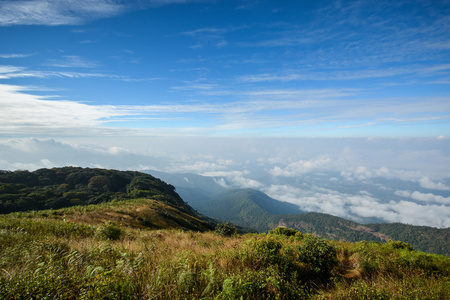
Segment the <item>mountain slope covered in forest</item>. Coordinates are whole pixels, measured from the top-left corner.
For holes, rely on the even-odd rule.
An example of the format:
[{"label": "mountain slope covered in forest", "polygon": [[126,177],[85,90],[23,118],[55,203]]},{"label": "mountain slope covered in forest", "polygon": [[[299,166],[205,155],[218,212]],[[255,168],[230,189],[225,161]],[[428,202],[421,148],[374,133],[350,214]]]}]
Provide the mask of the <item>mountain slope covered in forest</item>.
[{"label": "mountain slope covered in forest", "polygon": [[203,231],[213,229],[214,225],[210,220],[199,214],[186,203],[175,191],[174,187],[151,175],[139,172],[71,167],[40,169],[33,172],[25,171],[0,171],[0,210],[2,214],[24,211],[37,211],[40,217],[53,219],[62,217],[66,220],[71,221],[82,219],[84,223],[93,224],[110,221],[132,227],[160,229],[167,228],[178,228]]},{"label": "mountain slope covered in forest", "polygon": [[230,189],[215,193],[214,191],[223,189],[218,183],[211,178],[188,174],[171,174],[160,172],[159,176],[174,185],[180,196],[194,208],[204,215],[241,226],[248,227],[260,232],[266,232],[278,226],[284,226],[329,239],[351,241],[364,241],[386,242],[390,239],[403,241],[411,244],[415,249],[433,253],[445,254],[450,256],[450,228],[441,229],[424,226],[418,226],[396,223],[385,223],[363,224],[327,214],[301,211],[296,205],[274,199],[259,191],[251,189]]}]

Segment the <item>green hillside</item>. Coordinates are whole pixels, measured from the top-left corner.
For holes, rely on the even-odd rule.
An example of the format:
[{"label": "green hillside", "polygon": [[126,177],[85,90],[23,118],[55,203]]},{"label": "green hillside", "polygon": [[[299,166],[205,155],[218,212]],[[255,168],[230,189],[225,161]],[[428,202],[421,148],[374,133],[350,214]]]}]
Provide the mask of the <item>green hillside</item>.
[{"label": "green hillside", "polygon": [[[394,223],[395,224],[361,224],[331,215],[320,213],[304,213],[292,204],[273,199],[261,192],[251,189],[238,189],[236,190],[228,190],[211,197],[204,196],[194,201],[190,202],[192,206],[204,215],[221,220],[231,222],[237,225],[252,228],[260,232],[267,232],[277,226],[283,226],[295,229],[305,233],[310,233],[327,239],[351,241],[351,242],[362,241],[386,242],[390,240],[400,240],[408,243],[418,250],[450,256],[450,228],[443,229]],[[191,188],[189,198],[195,198],[195,193]]]},{"label": "green hillside", "polygon": [[398,223],[387,223],[385,224],[369,224],[367,227],[371,228],[374,232],[378,232],[393,240],[397,240],[406,241],[418,249],[432,253],[444,254],[445,255],[450,256],[450,228],[441,229],[424,226],[414,226]]},{"label": "green hillside", "polygon": [[84,223],[93,224],[99,224],[109,221],[128,226],[138,228],[164,229],[173,228],[204,231],[213,229],[213,224],[190,207],[175,191],[174,187],[150,175],[138,172],[70,167],[42,169],[33,172],[23,171],[0,171],[0,213],[4,214],[13,212],[34,211],[32,214],[42,219],[63,219],[69,221],[77,221],[80,217]]},{"label": "green hillside", "polygon": [[[385,243],[363,242],[353,243],[323,239],[307,233],[281,227],[262,234],[227,234],[233,232],[231,225],[221,224],[214,232],[212,224],[190,208],[175,192],[173,187],[151,176],[139,173],[97,169],[59,168],[50,170],[3,172],[1,184],[4,194],[2,205],[26,210],[28,199],[36,207],[57,205],[67,207],[15,212],[0,215],[0,299],[318,299],[450,299],[450,257],[414,251],[409,244],[397,241]],[[283,222],[298,222],[287,218],[294,215],[279,215],[273,214],[291,208],[285,203],[276,201],[277,209],[270,205],[270,198],[252,190],[236,190],[217,197],[219,207],[227,212],[241,210],[249,214],[248,223],[256,222],[258,215],[263,218],[283,218]],[[70,186],[69,179],[77,173],[85,174],[84,180]],[[83,193],[84,197],[72,198],[66,193]],[[111,184],[117,178],[123,178],[120,185]],[[353,226],[351,222],[342,221],[342,227]],[[80,201],[65,201],[79,198],[83,205],[73,205]],[[32,193],[38,193],[48,197],[37,198]],[[315,219],[320,219],[311,214],[300,214]],[[65,192],[56,191],[62,184]],[[135,194],[146,196],[132,199]]]},{"label": "green hillside", "polygon": [[311,212],[300,215],[286,215],[280,216],[278,225],[284,226],[326,238],[335,240],[358,241],[366,240],[367,241],[384,242],[390,239],[364,225],[348,220],[334,216],[320,213]]},{"label": "green hillside", "polygon": [[260,231],[267,231],[277,226],[278,220],[277,214],[296,211],[301,214],[301,211],[293,205],[289,203],[279,201],[272,199],[263,193],[253,189],[237,189],[233,190],[227,190],[217,194],[211,198],[203,198],[204,202],[200,203],[198,200],[192,203],[200,213],[210,217],[230,222],[240,226],[253,228]]},{"label": "green hillside", "polygon": [[63,208],[78,205],[98,204],[115,200],[149,197],[157,198],[161,201],[182,208],[188,211],[192,210],[177,194],[174,187],[148,174],[139,172],[70,167],[62,168],[40,169],[33,172],[25,171],[0,171],[0,213],[6,213],[20,211]]}]

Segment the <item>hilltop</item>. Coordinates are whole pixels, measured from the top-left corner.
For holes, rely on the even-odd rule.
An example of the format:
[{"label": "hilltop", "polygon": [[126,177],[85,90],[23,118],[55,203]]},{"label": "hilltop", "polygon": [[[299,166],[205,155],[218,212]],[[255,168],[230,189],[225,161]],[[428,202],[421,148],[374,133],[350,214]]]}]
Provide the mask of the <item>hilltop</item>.
[{"label": "hilltop", "polygon": [[[24,211],[39,211],[38,216],[53,218],[58,216],[68,220],[74,220],[83,219],[84,223],[99,224],[108,221],[114,221],[131,227],[156,229],[179,228],[202,231],[210,230],[215,227],[209,220],[195,211],[175,192],[175,188],[161,180],[148,174],[138,172],[72,167],[40,169],[33,172],[25,171],[0,171],[0,210],[1,214]],[[64,209],[62,208],[77,207],[76,209]],[[62,209],[58,211],[52,211],[48,209]],[[142,199],[138,201],[133,199]]]}]

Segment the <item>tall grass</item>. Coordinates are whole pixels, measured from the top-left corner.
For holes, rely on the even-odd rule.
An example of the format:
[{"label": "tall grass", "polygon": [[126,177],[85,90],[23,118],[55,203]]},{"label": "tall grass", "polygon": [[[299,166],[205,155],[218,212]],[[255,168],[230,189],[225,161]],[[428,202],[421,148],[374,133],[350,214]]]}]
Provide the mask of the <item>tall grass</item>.
[{"label": "tall grass", "polygon": [[189,231],[132,229],[112,223],[86,225],[42,218],[25,218],[10,215],[0,217],[0,299],[7,299],[450,299],[450,258],[444,256],[427,254],[396,247],[391,244],[330,242],[308,235],[285,233],[282,229],[274,234],[256,234],[225,236],[212,232],[201,233]]}]

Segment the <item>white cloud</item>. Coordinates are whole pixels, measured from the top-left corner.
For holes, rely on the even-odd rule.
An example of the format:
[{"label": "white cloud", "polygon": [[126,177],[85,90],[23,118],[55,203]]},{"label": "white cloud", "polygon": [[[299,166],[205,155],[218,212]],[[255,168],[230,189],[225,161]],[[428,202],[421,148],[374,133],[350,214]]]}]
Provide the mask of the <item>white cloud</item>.
[{"label": "white cloud", "polygon": [[419,184],[423,187],[428,189],[443,190],[450,190],[450,187],[441,182],[436,182],[438,183],[433,182],[429,177],[423,177],[419,179]]},{"label": "white cloud", "polygon": [[51,59],[46,62],[45,65],[54,67],[69,68],[95,68],[99,66],[99,63],[92,61],[90,61],[82,57],[74,55],[66,55],[61,59]]},{"label": "white cloud", "polygon": [[254,179],[248,178],[249,171],[243,170],[229,170],[225,171],[211,171],[202,173],[201,175],[206,176],[215,177],[216,182],[221,185],[225,187],[234,188],[247,188],[260,189],[264,187],[262,183]]},{"label": "white cloud", "polygon": [[104,106],[93,106],[70,101],[56,101],[44,100],[42,96],[31,95],[23,92],[26,88],[17,86],[0,84],[0,106],[3,108],[0,111],[0,133],[5,134],[29,133],[32,132],[39,133],[49,129],[59,130],[70,128],[80,128],[94,126],[98,125],[102,123],[101,119],[119,115],[112,107]]},{"label": "white cloud", "polygon": [[284,168],[277,166],[273,167],[269,172],[274,176],[278,176],[293,177],[310,172],[322,169],[330,169],[329,166],[331,162],[331,159],[327,157],[320,157],[320,158],[309,160],[300,160],[289,164]]},{"label": "white cloud", "polygon": [[138,1],[134,2],[130,1],[114,0],[79,0],[75,1],[69,0],[5,0],[0,3],[0,26],[27,25],[46,25],[50,26],[63,25],[78,25],[83,24],[89,21],[116,16],[132,10],[141,9],[145,9],[151,6],[161,6],[171,4],[179,4],[196,1],[197,0],[156,0]]},{"label": "white cloud", "polygon": [[127,8],[118,1],[98,0],[80,0],[76,1],[66,0],[16,0],[14,1],[4,1],[0,3],[0,10],[2,13],[0,16],[0,26],[23,25],[76,25],[81,24],[88,20],[108,17],[120,14]]},{"label": "white cloud", "polygon": [[8,75],[6,74],[14,73],[19,72],[25,69],[26,68],[21,67],[6,65],[0,65],[0,74],[5,74],[7,75],[0,75],[0,78],[2,79],[9,78],[7,77]]},{"label": "white cloud", "polygon": [[25,54],[13,53],[11,54],[0,54],[0,58],[6,58],[4,59],[15,58],[23,58],[28,57],[34,55],[32,54]]},{"label": "white cloud", "polygon": [[144,154],[139,151],[134,152],[129,149],[123,148],[119,140],[116,140],[116,146],[105,147],[92,144],[86,145],[82,145],[74,143],[65,143],[51,139],[22,138],[24,139],[18,139],[0,140],[0,169],[5,170],[10,170],[23,169],[32,170],[43,168],[70,166],[97,167],[112,169],[126,170],[161,169],[169,165],[168,160],[148,151]]},{"label": "white cloud", "polygon": [[391,170],[386,167],[382,167],[377,169],[370,170],[370,169],[364,166],[358,166],[353,169],[348,169],[344,171],[341,171],[341,176],[349,180],[362,180],[380,177],[381,178],[393,178],[408,181],[418,182],[421,187],[428,189],[439,190],[446,191],[450,189],[447,185],[441,182],[435,182],[431,180],[429,176],[425,176],[423,172],[404,170]]},{"label": "white cloud", "polygon": [[[437,227],[441,228],[446,227],[450,227],[450,206],[443,204],[429,204],[423,205],[409,201],[404,201],[383,203],[378,199],[366,193],[352,194],[341,193],[336,191],[323,189],[313,190],[305,190],[288,185],[273,185],[262,190],[273,198],[289,202],[298,205],[302,210],[320,212],[329,214],[360,222],[365,218],[376,218],[390,222],[398,222],[416,225],[421,225]],[[443,198],[446,204],[448,199]],[[435,196],[434,199],[441,199]]]},{"label": "white cloud", "polygon": [[[0,79],[30,78],[96,78],[110,78],[120,80],[125,80],[126,78],[119,76],[110,74],[100,73],[77,72],[65,71],[51,71],[29,70],[24,67],[9,66],[5,65],[0,65]],[[59,61],[57,64],[54,60],[55,66],[64,67],[82,67],[86,68],[88,67],[92,68],[97,66],[95,62],[82,61],[84,60],[78,58],[78,61],[67,62]]]},{"label": "white cloud", "polygon": [[[254,188],[262,191],[276,199],[297,204],[303,210],[327,213],[361,222],[368,218],[376,218],[391,222],[398,222],[439,227],[448,226],[450,201],[446,191],[436,190],[432,193],[425,193],[418,190],[405,190],[411,187],[421,188],[419,180],[424,177],[425,172],[419,168],[407,171],[384,167],[372,168],[360,164],[359,157],[369,165],[374,165],[379,161],[373,156],[363,157],[360,151],[374,142],[365,139],[347,141],[336,139],[269,139],[229,138],[129,137],[112,137],[83,138],[83,143],[74,141],[82,138],[71,138],[64,142],[51,139],[20,139],[0,140],[0,169],[33,169],[68,165],[90,167],[100,167],[125,170],[142,170],[149,169],[180,173],[193,173],[213,177],[219,185],[229,188]],[[350,169],[350,175],[353,181],[347,181],[338,175],[340,170],[348,168],[352,163],[352,158],[357,160]],[[395,178],[402,175],[406,189],[389,183],[389,178]],[[416,142],[405,140],[400,144],[402,149],[414,146]],[[386,176],[384,181],[371,181],[378,176]],[[440,181],[431,181],[444,183],[450,178],[448,174]],[[394,147],[392,140],[388,139],[384,144]],[[412,166],[411,161],[405,161],[405,168]],[[438,141],[439,145],[445,148],[446,141]],[[290,176],[274,176],[276,172]],[[352,151],[348,150],[345,145],[352,145]],[[393,200],[402,197],[399,201]]]},{"label": "white cloud", "polygon": [[[63,111],[69,121],[67,125],[72,125],[70,121],[79,120],[78,124],[85,124],[85,128],[91,128],[95,132],[105,132],[118,131],[148,134],[189,134],[204,135],[221,133],[230,134],[251,134],[265,130],[266,134],[281,135],[285,134],[290,135],[294,132],[298,135],[304,133],[311,134],[331,130],[340,130],[348,126],[352,127],[357,126],[370,127],[384,124],[390,120],[376,119],[372,122],[354,123],[353,121],[362,117],[372,118],[377,114],[383,114],[385,110],[379,112],[377,100],[372,102],[371,107],[349,108],[354,102],[342,98],[347,94],[356,92],[351,90],[285,90],[241,91],[240,94],[245,100],[230,102],[213,102],[167,103],[141,106],[135,105],[110,106],[106,105],[91,105],[68,101],[49,101],[53,96],[37,96],[25,93],[31,88],[4,84],[0,84],[0,91],[3,97],[1,101],[22,113],[11,114],[15,118],[6,130],[11,134],[24,134],[28,130],[34,134],[42,133],[51,121],[59,118],[59,114],[49,115],[49,119],[40,118],[41,122],[29,126],[29,115],[40,110],[30,109],[35,107],[52,112],[62,112],[62,107],[68,107]],[[8,79],[32,77],[37,78],[62,77],[71,78],[102,78],[125,79],[118,76],[108,74],[52,71],[35,71],[13,66],[0,66],[0,78]],[[427,102],[429,113],[424,107],[408,108],[410,114],[421,112],[426,116],[419,122],[425,122],[436,117],[433,110],[442,111],[443,102],[437,100],[435,106]],[[69,60],[60,62],[56,65],[70,67],[95,67],[93,63],[76,56],[69,56]],[[131,129],[126,125],[138,120],[144,128],[152,128],[152,130]],[[206,92],[217,91],[216,85],[201,85]],[[59,129],[58,133],[64,132],[68,126],[57,127],[56,122],[52,128]],[[107,130],[99,125],[117,122]],[[318,114],[325,107],[334,111]],[[395,122],[405,122],[412,119],[405,117]],[[352,125],[337,125],[344,120]],[[21,105],[26,97],[30,105]],[[197,126],[185,126],[190,121]],[[274,106],[280,113],[273,114]],[[401,109],[389,107],[393,112]],[[178,123],[178,127],[172,125],[174,120]],[[436,156],[441,153],[428,153]],[[406,110],[402,105],[401,111]],[[353,110],[350,114],[348,110]]]},{"label": "white cloud", "polygon": [[441,204],[450,205],[450,197],[444,197],[440,195],[436,195],[431,193],[424,193],[417,191],[412,192],[401,190],[397,190],[395,194],[402,197],[409,198],[422,202],[431,203],[437,203]]}]

